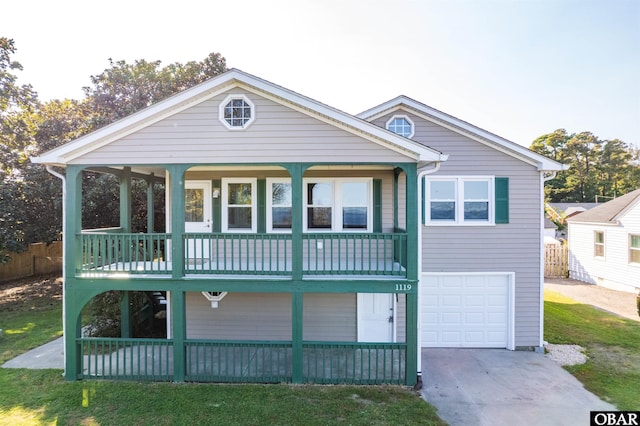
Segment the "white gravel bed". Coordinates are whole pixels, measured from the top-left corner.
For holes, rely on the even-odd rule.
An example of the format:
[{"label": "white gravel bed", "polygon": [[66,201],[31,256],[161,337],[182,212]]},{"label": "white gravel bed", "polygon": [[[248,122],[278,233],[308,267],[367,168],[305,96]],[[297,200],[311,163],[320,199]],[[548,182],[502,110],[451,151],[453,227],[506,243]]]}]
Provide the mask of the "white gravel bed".
[{"label": "white gravel bed", "polygon": [[586,349],[578,345],[568,345],[552,344],[546,343],[545,347],[547,351],[545,355],[553,360],[562,366],[584,364],[587,360],[587,356],[582,352]]}]

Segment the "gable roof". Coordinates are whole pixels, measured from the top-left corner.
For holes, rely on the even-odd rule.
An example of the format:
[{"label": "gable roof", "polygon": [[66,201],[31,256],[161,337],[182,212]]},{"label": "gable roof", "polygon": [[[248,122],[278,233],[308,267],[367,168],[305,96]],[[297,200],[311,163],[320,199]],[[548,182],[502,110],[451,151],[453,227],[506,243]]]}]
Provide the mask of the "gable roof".
[{"label": "gable roof", "polygon": [[470,138],[535,166],[541,171],[559,171],[566,170],[570,167],[557,162],[530,150],[524,147],[450,115],[405,96],[401,95],[380,105],[358,114],[360,118],[371,121],[395,110],[403,110],[414,114],[426,120],[444,127],[457,133]]},{"label": "gable roof", "polygon": [[629,193],[592,208],[582,213],[567,219],[568,222],[573,223],[592,223],[617,224],[620,217],[630,208],[640,200],[640,189],[637,189]]},{"label": "gable roof", "polygon": [[40,156],[31,158],[32,162],[62,166],[83,155],[148,126],[231,89],[237,87],[253,92],[334,126],[340,128],[395,151],[400,152],[420,162],[429,162],[446,161],[447,155],[419,143],[403,137],[359,118],[237,69],[233,69],[148,107],[131,115],[59,147],[44,153]]}]

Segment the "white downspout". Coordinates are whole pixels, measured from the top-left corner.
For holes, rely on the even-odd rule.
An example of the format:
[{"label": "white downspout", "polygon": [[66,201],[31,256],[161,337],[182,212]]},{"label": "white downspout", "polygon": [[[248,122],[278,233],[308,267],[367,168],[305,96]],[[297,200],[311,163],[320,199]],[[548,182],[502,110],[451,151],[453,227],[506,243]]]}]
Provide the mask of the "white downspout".
[{"label": "white downspout", "polygon": [[[62,261],[63,259],[62,268],[62,316],[63,336],[67,336],[66,321],[66,299],[65,295],[66,279],[65,255],[66,239],[65,229],[66,217],[66,177],[63,175],[57,172],[48,164],[45,169],[52,175],[58,178],[62,181],[62,236],[63,234],[62,243]],[[63,343],[63,357],[64,363],[63,370],[64,368],[63,377],[66,373],[66,344]]]},{"label": "white downspout", "polygon": [[434,173],[438,171],[441,165],[441,161],[437,161],[432,168],[424,170],[419,170],[417,179],[418,205],[418,249],[417,258],[418,278],[417,301],[418,308],[417,315],[417,382],[413,389],[418,390],[422,389],[423,384],[422,379],[421,364],[421,319],[420,298],[421,282],[423,265],[422,264],[422,251],[423,241],[422,237],[423,231],[422,214],[424,207],[422,197],[422,181],[425,176]]},{"label": "white downspout", "polygon": [[541,171],[540,190],[540,194],[543,206],[541,217],[540,234],[540,249],[541,253],[540,272],[540,293],[539,297],[540,303],[540,312],[539,316],[540,320],[539,327],[540,332],[539,347],[538,351],[543,351],[544,341],[544,266],[545,249],[544,242],[544,225],[545,221],[544,202],[544,183],[555,178],[558,172],[554,171],[547,175],[550,172]]}]

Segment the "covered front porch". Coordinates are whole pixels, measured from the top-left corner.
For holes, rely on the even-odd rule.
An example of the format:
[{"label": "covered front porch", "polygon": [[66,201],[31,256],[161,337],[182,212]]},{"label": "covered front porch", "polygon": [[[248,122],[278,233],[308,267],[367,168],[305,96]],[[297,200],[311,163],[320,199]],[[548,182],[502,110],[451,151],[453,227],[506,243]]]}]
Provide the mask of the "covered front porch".
[{"label": "covered front porch", "polygon": [[[243,382],[340,383],[416,383],[417,356],[417,250],[417,227],[417,163],[320,165],[295,163],[268,166],[234,165],[227,166],[173,165],[146,167],[125,164],[108,167],[67,166],[65,320],[66,378],[70,380],[89,379]],[[192,306],[185,295],[195,292],[248,294],[271,293],[288,294],[290,338],[275,340],[257,335],[239,339],[189,338],[187,323]],[[303,296],[311,294],[368,294],[403,295],[403,328],[407,333],[401,341],[363,338],[311,340],[305,337],[305,316],[310,307]],[[358,208],[366,215],[361,229],[331,228],[315,230],[309,225],[313,208],[308,198],[309,181],[331,181],[366,182],[368,204]],[[90,170],[113,173],[119,180],[120,226],[83,230],[80,212],[83,205],[82,174]],[[250,193],[257,203],[250,211],[258,217],[253,228],[235,230],[216,217],[222,212],[231,215],[231,202],[205,193],[202,202],[196,197],[196,207],[206,204],[211,196],[212,213],[194,213],[188,182],[194,180],[211,182],[212,194],[227,177],[235,182],[253,180]],[[134,338],[128,330],[134,313],[129,310],[131,292],[162,292],[171,296],[166,322],[168,339]],[[124,324],[119,338],[83,336],[81,310],[93,297],[108,291],[121,292],[120,314]],[[167,216],[162,233],[154,222],[153,194],[147,194],[147,232],[132,232],[131,179],[161,180],[164,184]],[[290,222],[284,221],[288,229],[273,229],[259,218],[269,217],[269,179],[290,185],[290,200],[278,209],[290,212]],[[192,230],[198,216],[208,231]],[[353,218],[340,217],[343,226]],[[353,316],[348,326],[357,329]],[[333,315],[325,311],[327,321]],[[339,209],[340,203],[328,207]],[[321,311],[315,313],[323,321]]]}]

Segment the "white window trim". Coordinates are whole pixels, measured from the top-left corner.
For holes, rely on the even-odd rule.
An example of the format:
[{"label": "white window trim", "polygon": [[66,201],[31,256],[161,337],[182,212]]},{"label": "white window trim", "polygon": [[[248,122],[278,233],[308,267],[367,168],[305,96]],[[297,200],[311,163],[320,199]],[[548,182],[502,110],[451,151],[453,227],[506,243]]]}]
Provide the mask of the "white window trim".
[{"label": "white window trim", "polygon": [[396,119],[405,119],[409,123],[411,127],[411,131],[409,135],[407,136],[399,135],[404,137],[411,138],[414,136],[415,132],[415,125],[413,121],[406,115],[394,115],[387,121],[384,128],[390,131],[389,127],[392,121]]},{"label": "white window trim", "polygon": [[[425,198],[423,201],[423,206],[425,214],[425,226],[495,226],[495,176],[435,176],[426,178]],[[455,181],[456,194],[455,205],[455,216],[454,220],[430,220],[430,204],[431,200],[430,189],[430,181]],[[489,216],[487,221],[469,220],[464,221],[464,181],[488,181],[488,194]]]},{"label": "white window trim", "polygon": [[[606,234],[604,230],[597,230],[597,229],[593,231],[593,256],[595,259],[599,259],[604,260],[606,257]],[[601,256],[596,254],[596,246],[598,245],[602,245],[603,251],[603,255]],[[601,243],[596,243],[596,234],[598,233],[602,233],[603,237],[603,242]]]},{"label": "white window trim", "polygon": [[272,183],[286,183],[291,184],[291,178],[267,178],[266,181],[267,190],[266,193],[267,202],[266,213],[266,224],[267,232],[272,233],[291,233],[291,229],[273,228],[273,219],[272,214],[273,202]]},{"label": "white window trim", "polygon": [[[231,233],[253,233],[257,232],[257,178],[221,178],[222,194],[221,224],[222,232]],[[235,183],[250,183],[252,195],[251,200],[251,221],[252,219],[251,229],[243,229],[229,228],[228,223],[228,184],[233,184]]]},{"label": "white window trim", "polygon": [[[330,232],[337,233],[371,233],[373,230],[373,178],[305,178],[303,181],[303,228],[304,232],[313,233],[326,233]],[[342,210],[343,206],[342,199],[342,183],[351,183],[354,182],[366,183],[368,187],[367,196],[367,229],[352,229],[344,230],[342,220]],[[332,229],[324,229],[308,228],[307,210],[308,206],[308,202],[307,183],[324,183],[329,182],[333,184],[333,204],[331,205],[332,211]]]},{"label": "white window trim", "polygon": [[[219,121],[228,129],[233,131],[244,130],[252,124],[255,119],[256,115],[256,110],[255,105],[246,95],[242,94],[229,94],[219,105]],[[251,116],[249,120],[242,126],[233,126],[225,120],[224,115],[224,111],[226,106],[230,101],[236,99],[241,99],[245,101],[251,108]]]}]

